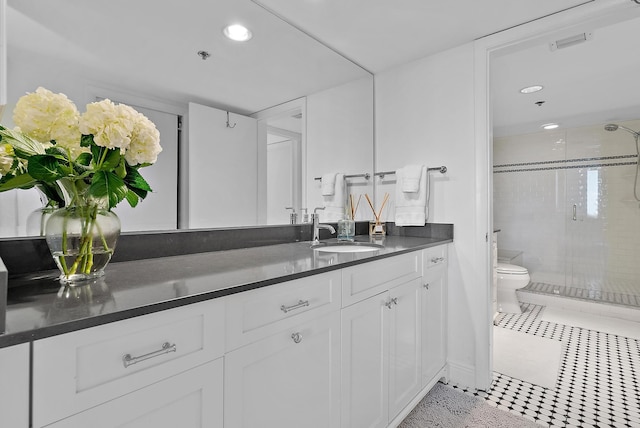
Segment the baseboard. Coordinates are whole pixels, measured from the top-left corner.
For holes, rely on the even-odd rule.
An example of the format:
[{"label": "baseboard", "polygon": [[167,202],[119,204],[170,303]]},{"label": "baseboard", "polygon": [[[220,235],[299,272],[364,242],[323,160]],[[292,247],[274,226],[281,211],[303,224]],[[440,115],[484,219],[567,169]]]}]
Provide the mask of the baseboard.
[{"label": "baseboard", "polygon": [[476,374],[475,367],[463,364],[448,361],[449,373],[449,383],[463,387],[470,388],[476,388]]}]

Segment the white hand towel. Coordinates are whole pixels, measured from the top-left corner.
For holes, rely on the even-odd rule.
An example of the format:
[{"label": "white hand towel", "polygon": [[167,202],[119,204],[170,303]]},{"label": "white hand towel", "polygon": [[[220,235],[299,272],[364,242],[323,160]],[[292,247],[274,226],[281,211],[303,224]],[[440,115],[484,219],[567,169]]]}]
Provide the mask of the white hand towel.
[{"label": "white hand towel", "polygon": [[396,173],[395,212],[395,224],[398,226],[424,226],[426,222],[426,211],[428,184],[427,168],[422,165],[419,183],[419,188],[417,192],[404,192],[405,173],[404,168],[398,169]]},{"label": "white hand towel", "polygon": [[327,173],[322,175],[321,180],[321,191],[323,196],[331,196],[335,194],[336,179],[337,173],[333,172],[334,173]]},{"label": "white hand towel", "polygon": [[402,172],[403,177],[402,184],[402,191],[408,193],[414,193],[419,191],[420,187],[420,180],[422,173],[423,165],[408,165],[402,168]]},{"label": "white hand towel", "polygon": [[335,174],[334,192],[330,195],[323,195],[325,210],[321,211],[321,220],[324,222],[336,222],[344,218],[345,213],[346,191],[346,184],[343,173]]}]

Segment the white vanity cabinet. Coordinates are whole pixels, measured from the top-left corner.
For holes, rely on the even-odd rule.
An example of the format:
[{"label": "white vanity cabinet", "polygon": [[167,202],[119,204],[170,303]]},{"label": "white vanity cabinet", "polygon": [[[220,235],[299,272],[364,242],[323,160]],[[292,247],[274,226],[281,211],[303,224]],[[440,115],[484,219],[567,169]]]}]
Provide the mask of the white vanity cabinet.
[{"label": "white vanity cabinet", "polygon": [[416,252],[381,260],[375,263],[358,265],[343,270],[343,298],[349,296],[348,302],[354,300],[352,296],[368,296],[372,290],[383,291],[347,306],[342,311],[342,427],[387,427],[396,416],[421,391],[421,309],[422,305],[421,252]]},{"label": "white vanity cabinet", "polygon": [[225,428],[279,427],[286,428],[311,427],[339,427],[340,388],[340,271],[334,271],[230,296],[227,301],[227,353],[225,357]]},{"label": "white vanity cabinet", "polygon": [[[87,426],[145,426],[144,420],[163,420],[163,415],[169,412],[176,418],[194,422],[190,425],[179,424],[183,426],[204,427],[222,425],[211,421],[222,420],[222,358],[224,350],[224,305],[221,298],[137,317],[40,340],[33,342],[33,426],[39,428],[60,421],[56,426],[82,427]],[[93,421],[82,425],[81,421]],[[162,423],[158,426],[174,426]]]},{"label": "white vanity cabinet", "polygon": [[18,345],[12,346],[0,349],[0,426],[4,427],[19,428],[29,428],[29,379],[30,375],[29,370],[29,344],[25,343]]},{"label": "white vanity cabinet", "polygon": [[446,316],[447,294],[447,275],[448,257],[447,246],[443,245],[423,250],[423,286],[421,298],[422,308],[422,387],[434,382],[434,378],[442,371],[446,364],[446,341],[447,323]]}]

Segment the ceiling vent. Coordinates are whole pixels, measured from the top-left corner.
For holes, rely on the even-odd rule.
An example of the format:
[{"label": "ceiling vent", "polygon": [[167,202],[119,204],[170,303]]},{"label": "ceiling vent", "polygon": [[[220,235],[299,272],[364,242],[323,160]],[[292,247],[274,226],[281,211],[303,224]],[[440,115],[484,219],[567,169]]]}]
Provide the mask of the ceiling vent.
[{"label": "ceiling vent", "polygon": [[562,49],[582,43],[592,39],[593,35],[591,32],[587,32],[557,40],[554,42],[550,43],[550,48],[552,52],[558,49]]}]

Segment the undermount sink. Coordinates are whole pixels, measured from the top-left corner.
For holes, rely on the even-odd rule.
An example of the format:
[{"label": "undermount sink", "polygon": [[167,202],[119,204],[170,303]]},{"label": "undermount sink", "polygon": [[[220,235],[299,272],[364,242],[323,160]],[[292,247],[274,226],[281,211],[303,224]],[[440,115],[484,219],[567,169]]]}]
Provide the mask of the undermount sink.
[{"label": "undermount sink", "polygon": [[356,253],[377,251],[385,247],[379,244],[360,242],[342,242],[324,243],[320,243],[314,244],[310,247],[314,250],[323,252],[346,253]]}]

